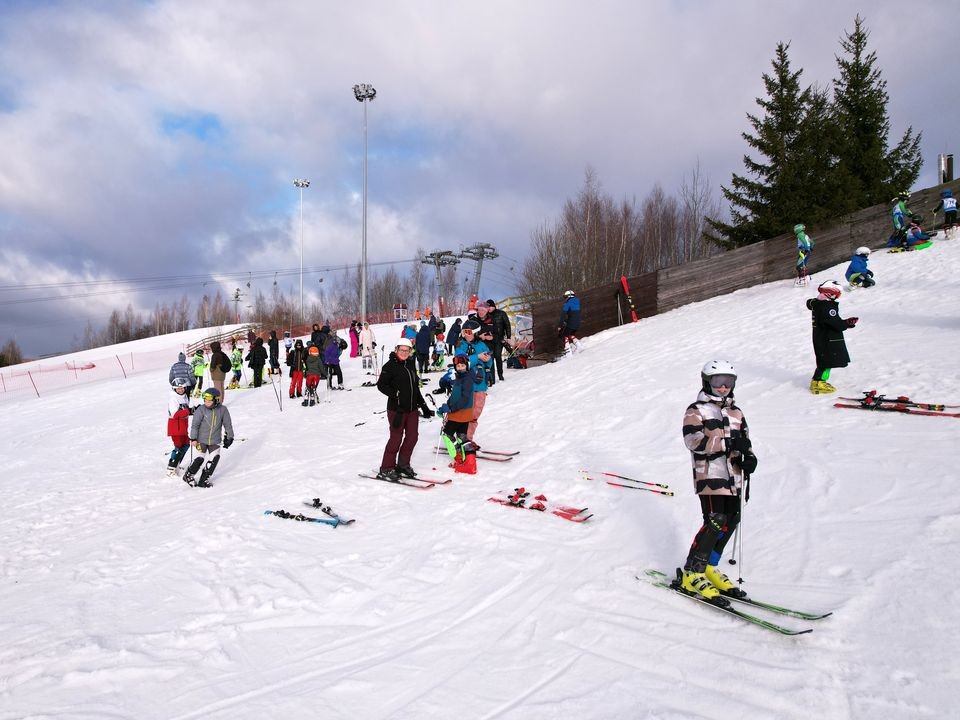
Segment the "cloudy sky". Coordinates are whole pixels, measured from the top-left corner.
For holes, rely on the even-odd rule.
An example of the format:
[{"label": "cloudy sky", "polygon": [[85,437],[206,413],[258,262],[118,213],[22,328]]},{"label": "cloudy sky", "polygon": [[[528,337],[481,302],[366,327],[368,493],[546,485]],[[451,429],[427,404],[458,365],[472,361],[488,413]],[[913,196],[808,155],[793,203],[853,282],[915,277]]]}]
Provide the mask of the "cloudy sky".
[{"label": "cloudy sky", "polygon": [[612,195],[643,198],[657,181],[671,194],[698,161],[715,188],[743,169],[745,113],[753,112],[778,41],[789,41],[791,59],[805,83],[830,83],[841,36],[863,11],[891,98],[892,140],[910,125],[923,132],[924,167],[918,186],[934,184],[937,152],[958,152],[959,81],[946,53],[957,10],[953,2],[785,3],[750,1],[489,0],[482,3],[410,1],[363,2],[206,0],[52,2],[1,0],[0,16],[0,344],[13,336],[28,355],[67,349],[89,319],[101,326],[115,306],[143,309],[186,292],[194,298],[220,284],[228,294],[254,276],[252,286],[269,293],[275,276],[281,289],[299,293],[299,196],[292,179],[310,179],[304,198],[304,261],[308,291],[335,274],[314,269],[359,261],[361,233],[362,107],[353,97],[353,84],[372,83],[378,95],[369,107],[368,256],[371,263],[411,259],[419,246],[428,251],[491,241],[502,257],[485,265],[481,295],[505,297],[525,256],[533,228],[556,217],[564,200],[577,192],[589,164]]}]

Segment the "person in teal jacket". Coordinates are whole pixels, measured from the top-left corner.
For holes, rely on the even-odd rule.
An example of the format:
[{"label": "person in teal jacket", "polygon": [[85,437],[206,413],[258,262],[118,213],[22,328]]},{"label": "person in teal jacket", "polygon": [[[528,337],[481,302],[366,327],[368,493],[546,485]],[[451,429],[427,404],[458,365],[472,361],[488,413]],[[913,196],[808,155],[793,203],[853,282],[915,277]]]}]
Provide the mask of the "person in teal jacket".
[{"label": "person in teal jacket", "polygon": [[806,276],[808,259],[814,245],[814,241],[805,232],[805,225],[801,223],[795,225],[793,229],[796,237],[798,255],[797,256],[796,266],[798,282],[804,280]]},{"label": "person in teal jacket", "polygon": [[469,423],[466,435],[470,441],[474,441],[474,437],[478,424],[478,420],[483,410],[488,392],[487,374],[493,368],[492,354],[487,345],[476,337],[476,333],[480,329],[480,325],[476,320],[470,319],[465,322],[461,329],[461,339],[454,354],[467,356],[470,360],[470,369],[474,376],[473,415],[472,419]]}]

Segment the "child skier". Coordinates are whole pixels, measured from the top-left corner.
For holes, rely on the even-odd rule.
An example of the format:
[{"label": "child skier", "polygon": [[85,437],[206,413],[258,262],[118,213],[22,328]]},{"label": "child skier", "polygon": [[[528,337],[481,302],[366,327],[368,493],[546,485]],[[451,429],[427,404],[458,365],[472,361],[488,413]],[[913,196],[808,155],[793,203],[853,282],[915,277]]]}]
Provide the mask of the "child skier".
[{"label": "child skier", "polygon": [[860,246],[855,252],[846,271],[845,276],[851,289],[855,287],[869,288],[876,284],[873,278],[873,273],[867,266],[869,256],[871,252],[869,248],[865,246]]},{"label": "child skier", "polygon": [[903,191],[891,201],[893,205],[891,209],[891,218],[894,228],[894,232],[889,241],[887,246],[895,246],[901,244],[906,234],[907,226],[907,218],[910,218],[913,214],[906,206],[905,202],[910,196],[909,192]]},{"label": "child skier", "polygon": [[850,360],[844,341],[843,333],[857,324],[858,317],[841,318],[838,309],[838,301],[842,293],[841,286],[837,280],[823,282],[818,288],[818,296],[807,300],[806,305],[812,314],[813,336],[813,343],[816,360],[816,369],[810,384],[810,392],[814,394],[825,394],[835,392],[836,388],[828,382],[831,368],[848,366]]},{"label": "child skier", "polygon": [[231,389],[239,389],[242,372],[243,354],[242,349],[238,344],[234,343],[231,354],[232,380],[228,387]]},{"label": "child skier", "polygon": [[449,399],[437,409],[438,415],[445,416],[442,439],[453,461],[454,470],[459,473],[476,474],[476,446],[466,438],[469,424],[473,418],[474,377],[470,371],[470,358],[463,354],[458,354],[453,360],[455,374]]},{"label": "child skier", "polygon": [[289,396],[292,400],[295,397],[302,397],[302,393],[305,363],[307,352],[304,347],[301,339],[297,339],[293,347],[288,353],[286,359],[286,363],[290,370],[289,372],[291,380],[289,390]]},{"label": "child skier", "polygon": [[197,348],[191,361],[191,365],[195,379],[195,383],[196,389],[195,394],[196,398],[200,396],[201,388],[203,383],[203,379],[206,367],[206,361],[205,361],[202,348]]},{"label": "child skier", "polygon": [[[220,404],[220,393],[216,388],[210,387],[202,393],[203,404],[195,409],[190,430],[190,439],[195,445],[198,455],[183,476],[184,482],[194,487],[211,487],[209,481],[220,459],[221,433],[223,433],[222,448],[229,448],[235,439],[229,410]],[[195,475],[206,462],[199,479]]]},{"label": "child skier", "polygon": [[944,213],[944,218],[943,227],[945,231],[949,230],[956,224],[957,216],[957,201],[950,189],[946,189],[940,192],[941,201],[933,210],[934,217],[938,211],[942,209]]},{"label": "child skier", "polygon": [[560,324],[558,328],[558,334],[563,338],[565,350],[570,350],[575,352],[580,349],[580,344],[575,334],[579,329],[581,322],[581,304],[574,291],[568,290],[564,292],[565,301],[562,308],[561,315]]},{"label": "child skier", "polygon": [[701,390],[696,401],[687,408],[683,421],[683,440],[691,455],[695,491],[700,501],[703,523],[696,535],[683,568],[681,586],[684,591],[724,606],[730,602],[719,596],[742,597],[747,595],[717,568],[725,545],[740,521],[743,480],[755,471],[757,464],[744,415],[734,402],[733,393],[737,375],[733,365],[727,361],[711,360],[701,370]]},{"label": "child skier", "polygon": [[317,401],[317,388],[322,377],[326,376],[322,359],[320,355],[320,350],[316,345],[310,344],[304,359],[304,370],[306,377],[306,387],[307,391],[306,396],[301,404],[304,406],[314,406]]},{"label": "child skier", "polygon": [[188,419],[191,413],[189,405],[190,399],[190,385],[188,379],[182,376],[173,378],[171,382],[171,392],[168,402],[168,412],[167,433],[171,438],[175,449],[170,454],[166,473],[170,476],[176,476],[179,471],[179,466],[186,454],[190,446],[188,425]]},{"label": "child skier", "polygon": [[798,254],[796,264],[797,276],[796,285],[806,285],[808,259],[814,245],[814,241],[805,232],[805,225],[801,223],[795,225],[793,229],[796,236],[797,248]]}]

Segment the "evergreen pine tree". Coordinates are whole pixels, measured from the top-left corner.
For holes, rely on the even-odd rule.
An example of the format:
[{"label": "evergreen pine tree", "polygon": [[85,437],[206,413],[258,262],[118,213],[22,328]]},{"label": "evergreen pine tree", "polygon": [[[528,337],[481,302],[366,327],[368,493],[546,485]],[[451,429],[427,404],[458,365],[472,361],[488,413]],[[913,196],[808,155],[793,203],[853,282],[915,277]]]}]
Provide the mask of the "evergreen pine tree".
[{"label": "evergreen pine tree", "polygon": [[867,52],[868,35],[860,15],[855,18],[854,29],[841,40],[844,57],[836,57],[840,77],[833,80],[835,112],[840,133],[844,141],[838,148],[838,166],[854,208],[861,208],[887,201],[901,191],[906,190],[916,181],[922,164],[919,149],[922,133],[913,134],[913,127],[909,127],[896,147],[888,151],[890,125],[887,112],[889,97],[877,63],[876,52]]},{"label": "evergreen pine tree", "polygon": [[[743,159],[748,176],[733,174],[730,187],[721,186],[722,195],[730,202],[732,222],[728,224],[710,218],[708,223],[716,234],[706,233],[708,240],[728,249],[753,243],[786,232],[797,222],[813,223],[815,219],[809,215],[810,195],[817,189],[819,180],[810,176],[812,158],[817,160],[813,167],[829,166],[829,159],[819,156],[829,152],[812,125],[813,120],[824,123],[830,116],[822,93],[809,88],[801,89],[800,78],[803,70],[791,71],[788,53],[789,43],[777,44],[772,74],[762,74],[767,97],[755,100],[763,111],[762,116],[746,115],[754,134],[742,133],[744,140],[760,154],[758,160],[746,154]],[[816,147],[803,147],[813,141]]]}]

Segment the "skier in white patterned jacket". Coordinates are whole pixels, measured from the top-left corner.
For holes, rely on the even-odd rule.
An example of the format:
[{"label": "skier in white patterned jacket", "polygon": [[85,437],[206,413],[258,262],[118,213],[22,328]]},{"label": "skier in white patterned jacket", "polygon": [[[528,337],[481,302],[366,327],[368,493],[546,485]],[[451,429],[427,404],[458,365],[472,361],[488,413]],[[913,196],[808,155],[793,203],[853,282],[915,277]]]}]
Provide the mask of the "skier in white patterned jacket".
[{"label": "skier in white patterned jacket", "polygon": [[687,408],[683,422],[683,440],[691,454],[695,490],[700,500],[703,523],[695,537],[683,568],[682,589],[721,605],[730,602],[720,596],[742,597],[746,596],[717,567],[724,548],[739,522],[744,473],[750,474],[757,468],[757,458],[753,453],[747,424],[742,412],[734,402],[733,391],[737,376],[733,364],[722,360],[711,360],[706,363],[701,372],[702,388],[696,401]]}]

